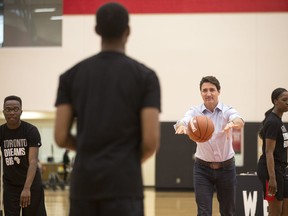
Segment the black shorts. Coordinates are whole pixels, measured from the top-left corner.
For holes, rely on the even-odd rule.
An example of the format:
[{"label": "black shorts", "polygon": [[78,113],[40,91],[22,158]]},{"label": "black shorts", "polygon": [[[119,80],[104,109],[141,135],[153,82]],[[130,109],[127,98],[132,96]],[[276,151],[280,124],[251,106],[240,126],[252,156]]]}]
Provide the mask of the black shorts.
[{"label": "black shorts", "polygon": [[[277,185],[277,191],[275,195],[276,199],[281,201],[282,200],[285,198],[288,198],[288,175],[287,175],[285,167],[279,165],[275,165],[275,173]],[[264,194],[266,194],[266,181],[269,181],[269,176],[266,164],[265,162],[259,162],[257,166],[257,175],[260,180],[262,184]],[[264,195],[263,198],[265,199]]]},{"label": "black shorts", "polygon": [[127,199],[123,198],[115,199],[93,200],[87,201],[88,200],[78,199],[74,199],[70,198],[70,211],[69,216],[77,216],[81,215],[90,216],[144,216],[143,200],[142,198],[136,199]]},{"label": "black shorts", "polygon": [[[19,216],[20,214],[21,209],[20,204],[20,196],[23,189],[23,185],[22,187],[18,187],[12,186],[5,184],[3,189],[3,195],[4,211],[5,215],[12,216]],[[22,209],[22,216],[47,216],[45,205],[44,196],[44,190],[42,184],[38,184],[40,185],[33,185],[31,188],[31,204],[27,207]]]}]

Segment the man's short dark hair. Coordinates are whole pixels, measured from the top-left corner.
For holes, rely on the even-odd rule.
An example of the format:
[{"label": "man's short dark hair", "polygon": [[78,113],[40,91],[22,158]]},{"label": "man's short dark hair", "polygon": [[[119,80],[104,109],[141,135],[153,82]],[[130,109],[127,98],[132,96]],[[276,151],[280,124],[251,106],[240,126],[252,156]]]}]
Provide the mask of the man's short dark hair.
[{"label": "man's short dark hair", "polygon": [[128,12],[125,7],[118,3],[113,2],[102,5],[97,11],[96,14],[96,32],[103,38],[107,39],[120,38],[128,27],[129,20],[129,16]]},{"label": "man's short dark hair", "polygon": [[15,100],[19,102],[21,107],[22,107],[22,101],[20,97],[13,95],[9,95],[11,96],[7,96],[4,100],[4,104],[3,107],[5,105],[6,101]]},{"label": "man's short dark hair", "polygon": [[200,91],[203,83],[208,82],[216,86],[216,87],[219,92],[221,88],[220,83],[216,77],[212,76],[206,76],[202,78],[200,82]]}]

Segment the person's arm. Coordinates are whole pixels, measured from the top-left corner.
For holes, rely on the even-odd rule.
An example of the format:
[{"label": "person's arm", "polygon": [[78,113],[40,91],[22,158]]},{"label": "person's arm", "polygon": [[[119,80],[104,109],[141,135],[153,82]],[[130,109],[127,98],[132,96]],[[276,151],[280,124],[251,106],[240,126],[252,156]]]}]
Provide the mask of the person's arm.
[{"label": "person's arm", "polygon": [[266,160],[269,177],[268,188],[268,194],[275,195],[275,194],[277,191],[277,185],[275,173],[274,166],[274,157],[273,153],[276,145],[276,140],[268,139],[266,139],[266,147],[265,151],[266,155]]},{"label": "person's arm", "polygon": [[141,150],[142,148],[141,161],[142,163],[152,156],[159,149],[160,143],[160,133],[159,114],[159,110],[155,108],[144,108],[141,112],[142,139]]},{"label": "person's arm", "polygon": [[187,127],[184,122],[177,122],[177,125],[176,123],[174,127],[175,131],[175,134],[187,134]]},{"label": "person's arm", "polygon": [[67,104],[63,104],[58,106],[57,105],[56,115],[55,126],[54,137],[57,145],[62,148],[68,148],[66,149],[76,150],[76,138],[71,133],[71,129],[73,122],[73,110],[71,105]]},{"label": "person's arm", "polygon": [[184,114],[184,116],[180,121],[179,119],[175,125],[174,124],[175,134],[187,134],[188,131],[187,130],[188,125],[191,120],[192,117],[196,115],[195,113],[195,109],[196,108],[192,107]]},{"label": "person's arm", "polygon": [[26,206],[30,205],[31,197],[31,191],[30,191],[38,166],[38,156],[39,148],[37,147],[30,147],[29,150],[29,165],[28,169],[25,183],[22,191],[20,197],[20,206],[23,208],[28,207]]},{"label": "person's arm", "polygon": [[224,131],[226,131],[230,129],[230,128],[241,129],[244,125],[245,124],[243,120],[244,119],[237,117],[239,118],[234,118],[234,119],[228,122],[224,129]]}]

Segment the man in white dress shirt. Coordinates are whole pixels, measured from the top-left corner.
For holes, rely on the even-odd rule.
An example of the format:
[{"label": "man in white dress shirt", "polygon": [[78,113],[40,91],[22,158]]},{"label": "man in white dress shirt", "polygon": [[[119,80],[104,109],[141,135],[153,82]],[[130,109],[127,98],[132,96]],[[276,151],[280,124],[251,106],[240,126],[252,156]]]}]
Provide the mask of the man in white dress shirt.
[{"label": "man in white dress shirt", "polygon": [[201,143],[197,143],[196,153],[195,154],[194,177],[194,187],[197,206],[199,216],[206,215],[212,215],[212,204],[214,189],[216,188],[220,211],[221,215],[230,216],[235,215],[236,180],[236,171],[234,155],[235,155],[232,144],[232,128],[241,129],[244,125],[244,120],[237,111],[233,108],[224,104],[218,100],[220,93],[220,84],[216,77],[212,76],[205,76],[200,82],[200,92],[203,100],[203,104],[191,107],[185,114],[183,118],[177,121],[175,125],[176,134],[187,134],[187,125],[193,116],[205,115],[213,121],[215,129],[212,138],[206,142]]}]

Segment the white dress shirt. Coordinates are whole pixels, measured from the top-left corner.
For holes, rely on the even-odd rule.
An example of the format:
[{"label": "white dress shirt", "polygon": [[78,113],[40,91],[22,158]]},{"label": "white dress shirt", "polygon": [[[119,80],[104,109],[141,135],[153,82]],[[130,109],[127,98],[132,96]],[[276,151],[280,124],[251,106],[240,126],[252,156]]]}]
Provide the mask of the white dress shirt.
[{"label": "white dress shirt", "polygon": [[214,132],[210,140],[206,141],[208,142],[197,143],[197,146],[195,156],[196,157],[205,161],[210,162],[222,162],[226,160],[231,159],[235,154],[232,144],[232,129],[230,129],[229,135],[227,138],[227,133],[223,130],[229,121],[231,121],[236,118],[242,118],[238,112],[235,109],[220,102],[215,108],[213,112],[207,109],[204,104],[197,106],[193,106],[187,111],[182,119],[178,120],[174,127],[176,129],[176,125],[181,123],[187,126],[189,122],[193,116],[205,115],[213,121],[214,125]]}]

